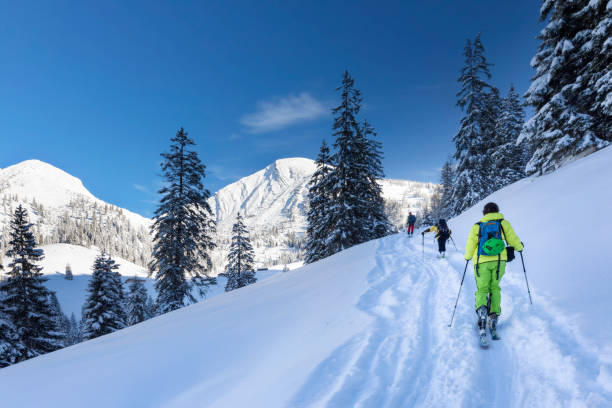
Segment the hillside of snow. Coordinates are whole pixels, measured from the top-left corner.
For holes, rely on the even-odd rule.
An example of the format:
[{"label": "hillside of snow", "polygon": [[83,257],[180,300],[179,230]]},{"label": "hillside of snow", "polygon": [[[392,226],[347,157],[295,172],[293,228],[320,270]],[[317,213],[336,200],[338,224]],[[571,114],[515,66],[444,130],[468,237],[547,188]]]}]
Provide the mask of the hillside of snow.
[{"label": "hillside of snow", "polygon": [[[448,260],[436,258],[437,248],[428,238],[423,249],[419,236],[410,239],[402,233],[362,244],[315,263],[150,320],[144,323],[0,370],[0,395],[7,406],[113,407],[491,407],[612,407],[612,346],[609,291],[608,223],[601,221],[610,208],[611,147],[573,163],[546,177],[525,179],[494,194],[490,199],[496,200],[526,246],[524,253],[535,305],[529,306],[520,260],[509,264],[502,282],[502,313],[499,329],[502,338],[485,351],[478,346],[473,306],[475,286],[470,263],[452,329],[448,325],[465,264],[461,251],[449,250]],[[448,223],[461,250],[471,224],[477,221],[484,202]],[[31,392],[31,384],[37,384],[37,392]],[[588,239],[578,238],[588,231]]]}]

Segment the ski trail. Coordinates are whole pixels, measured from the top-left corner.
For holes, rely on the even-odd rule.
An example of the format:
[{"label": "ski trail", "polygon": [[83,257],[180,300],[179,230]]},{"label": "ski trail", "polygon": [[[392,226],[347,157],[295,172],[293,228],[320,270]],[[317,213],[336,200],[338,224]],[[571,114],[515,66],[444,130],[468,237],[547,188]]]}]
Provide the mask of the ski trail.
[{"label": "ski trail", "polygon": [[382,239],[377,252],[376,267],[368,274],[369,288],[359,299],[357,307],[372,317],[372,326],[337,349],[320,364],[288,406],[295,407],[429,407],[451,406],[484,407],[560,406],[585,407],[612,406],[611,392],[601,382],[602,363],[594,352],[589,351],[565,322],[555,318],[551,307],[529,307],[522,277],[510,265],[502,281],[502,314],[499,330],[503,340],[492,342],[489,350],[480,350],[474,326],[473,295],[474,281],[471,263],[467,272],[453,327],[448,325],[463,270],[462,257],[453,253],[449,261],[434,258],[436,252],[428,245],[423,259],[420,242],[401,234]]}]

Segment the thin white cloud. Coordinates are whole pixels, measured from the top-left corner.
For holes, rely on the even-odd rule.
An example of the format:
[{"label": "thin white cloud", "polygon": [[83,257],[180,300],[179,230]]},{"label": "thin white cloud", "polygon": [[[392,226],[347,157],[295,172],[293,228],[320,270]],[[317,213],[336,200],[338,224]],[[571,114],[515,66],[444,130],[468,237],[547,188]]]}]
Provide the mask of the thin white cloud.
[{"label": "thin white cloud", "polygon": [[142,185],[138,184],[133,184],[133,188],[139,191],[147,193],[149,192],[148,188]]},{"label": "thin white cloud", "polygon": [[240,123],[246,127],[247,132],[252,133],[262,133],[282,129],[298,123],[316,119],[327,114],[327,109],[318,101],[308,93],[302,93],[296,96],[294,95],[269,101],[262,101],[258,103],[256,112],[245,115],[240,119]]}]

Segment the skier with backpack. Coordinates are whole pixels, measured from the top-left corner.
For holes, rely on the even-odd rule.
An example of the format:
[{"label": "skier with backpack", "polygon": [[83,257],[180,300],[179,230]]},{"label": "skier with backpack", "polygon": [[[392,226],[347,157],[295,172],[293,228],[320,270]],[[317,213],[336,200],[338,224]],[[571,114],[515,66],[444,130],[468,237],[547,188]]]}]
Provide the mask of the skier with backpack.
[{"label": "skier with backpack", "polygon": [[449,229],[445,219],[440,219],[436,225],[430,227],[422,232],[423,238],[425,233],[432,232],[434,233],[438,243],[439,251],[441,258],[445,258],[446,245],[446,241],[450,238],[451,234],[451,230]]},{"label": "skier with backpack", "polygon": [[487,347],[486,328],[488,324],[493,341],[501,339],[497,333],[497,320],[501,313],[501,289],[499,283],[505,272],[506,263],[514,259],[514,250],[521,251],[525,248],[510,224],[499,211],[498,204],[491,202],[484,206],[482,219],[471,228],[466,245],[464,259],[467,261],[472,260],[477,287],[475,295],[475,308],[477,316],[477,325],[480,337],[481,346]]},{"label": "skier with backpack", "polygon": [[416,216],[410,212],[409,213],[407,221],[407,230],[408,236],[412,236],[414,232],[414,228],[416,221]]}]

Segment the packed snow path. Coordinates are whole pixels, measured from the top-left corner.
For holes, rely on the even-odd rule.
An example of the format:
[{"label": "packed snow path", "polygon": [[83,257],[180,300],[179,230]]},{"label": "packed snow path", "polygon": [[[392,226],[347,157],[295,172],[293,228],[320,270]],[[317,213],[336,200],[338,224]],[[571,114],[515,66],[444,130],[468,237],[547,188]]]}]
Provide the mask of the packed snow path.
[{"label": "packed snow path", "polygon": [[568,325],[556,316],[544,298],[536,296],[534,306],[529,305],[520,261],[509,264],[502,282],[502,314],[499,329],[502,341],[492,341],[489,350],[483,350],[478,346],[473,308],[474,281],[470,262],[452,329],[448,325],[465,263],[449,241],[450,260],[438,259],[429,241],[422,256],[420,236],[411,239],[402,234],[381,240],[377,253],[377,266],[368,276],[370,288],[359,300],[358,308],[372,316],[375,322],[370,328],[339,347],[319,365],[294,399],[291,406],[302,407],[439,407],[444,406],[493,407],[581,407],[612,406],[610,379],[601,371],[597,350],[587,350]]}]

